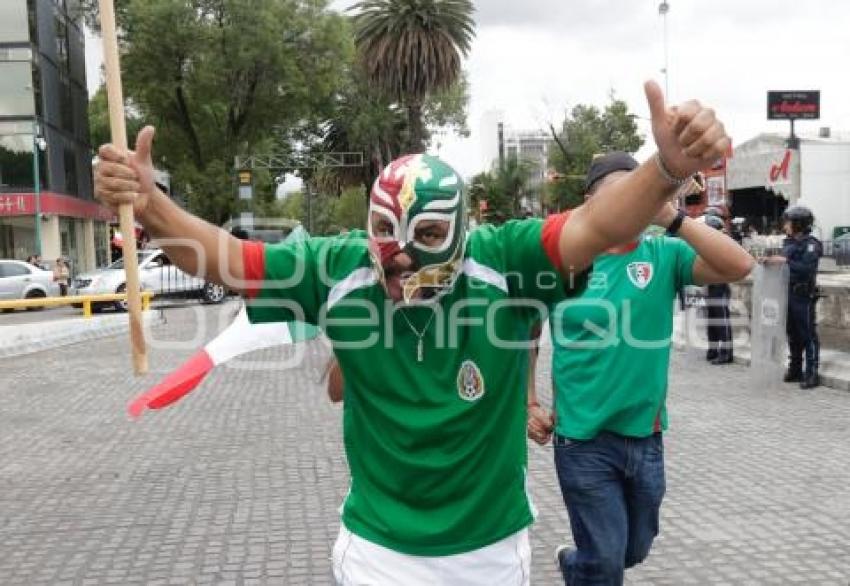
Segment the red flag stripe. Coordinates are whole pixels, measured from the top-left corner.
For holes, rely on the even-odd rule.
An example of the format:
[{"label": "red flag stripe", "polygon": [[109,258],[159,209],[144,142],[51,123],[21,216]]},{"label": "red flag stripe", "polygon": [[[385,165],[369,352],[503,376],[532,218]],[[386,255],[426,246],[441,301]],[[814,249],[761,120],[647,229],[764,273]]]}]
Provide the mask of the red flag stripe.
[{"label": "red flag stripe", "polygon": [[140,416],[145,409],[161,409],[177,401],[195,389],[212,369],[215,365],[206,351],[200,351],[194,355],[179,368],[168,376],[160,383],[132,402],[128,409],[130,415],[135,418]]}]

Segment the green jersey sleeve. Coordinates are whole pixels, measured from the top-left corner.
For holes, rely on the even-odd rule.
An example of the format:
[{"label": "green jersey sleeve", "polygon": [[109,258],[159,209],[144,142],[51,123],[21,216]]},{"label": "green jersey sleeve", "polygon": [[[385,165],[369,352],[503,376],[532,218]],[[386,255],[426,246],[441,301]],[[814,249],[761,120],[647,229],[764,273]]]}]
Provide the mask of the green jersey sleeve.
[{"label": "green jersey sleeve", "polygon": [[249,319],[254,323],[262,323],[284,321],[301,321],[316,325],[335,279],[332,271],[338,270],[340,253],[351,252],[347,256],[353,258],[362,257],[363,247],[341,238],[312,238],[302,241],[270,245],[254,242],[243,243],[243,264],[247,284],[246,303]]},{"label": "green jersey sleeve", "polygon": [[532,219],[510,221],[497,228],[494,235],[503,256],[509,293],[512,297],[538,300],[547,305],[555,304],[582,289],[586,275],[564,277],[561,273],[556,236],[565,223],[566,217],[562,214],[550,217],[546,220]]}]

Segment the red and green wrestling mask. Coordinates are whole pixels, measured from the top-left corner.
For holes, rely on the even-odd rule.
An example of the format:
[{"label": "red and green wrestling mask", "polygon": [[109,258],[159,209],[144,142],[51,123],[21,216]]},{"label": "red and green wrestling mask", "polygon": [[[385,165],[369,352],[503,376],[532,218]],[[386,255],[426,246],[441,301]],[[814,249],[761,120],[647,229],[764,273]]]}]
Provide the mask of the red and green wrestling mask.
[{"label": "red and green wrestling mask", "polygon": [[460,271],[464,253],[466,229],[466,218],[462,179],[457,172],[440,159],[426,154],[404,156],[389,164],[375,181],[370,194],[369,221],[370,253],[380,280],[386,287],[388,272],[393,271],[394,259],[403,252],[414,262],[402,278],[402,297],[405,304],[417,299],[434,299],[451,289]]}]

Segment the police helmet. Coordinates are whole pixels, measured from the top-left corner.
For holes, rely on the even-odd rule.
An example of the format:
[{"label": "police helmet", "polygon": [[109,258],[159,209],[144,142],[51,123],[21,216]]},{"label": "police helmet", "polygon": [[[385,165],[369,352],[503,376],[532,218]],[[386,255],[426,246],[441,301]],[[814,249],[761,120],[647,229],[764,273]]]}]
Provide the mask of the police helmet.
[{"label": "police helmet", "polygon": [[804,206],[791,206],[784,212],[782,217],[783,223],[789,222],[793,233],[803,233],[807,234],[811,233],[812,228],[814,221],[814,217],[810,209]]},{"label": "police helmet", "polygon": [[724,230],[725,226],[724,221],[719,217],[714,215],[706,214],[703,217],[706,225],[717,230]]}]

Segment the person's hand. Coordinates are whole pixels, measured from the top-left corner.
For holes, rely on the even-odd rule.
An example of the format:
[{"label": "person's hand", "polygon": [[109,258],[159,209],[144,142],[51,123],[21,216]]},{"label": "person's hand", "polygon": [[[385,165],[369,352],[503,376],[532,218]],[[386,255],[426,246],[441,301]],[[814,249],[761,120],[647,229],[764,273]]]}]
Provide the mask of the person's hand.
[{"label": "person's hand", "polygon": [[780,265],[786,262],[786,258],[782,256],[775,255],[773,256],[769,256],[761,258],[760,261],[762,264],[769,265]]},{"label": "person's hand", "polygon": [[153,127],[147,126],[137,136],[136,151],[125,152],[111,144],[101,146],[98,153],[100,159],[96,166],[94,176],[94,190],[96,198],[116,212],[121,204],[132,204],[136,215],[140,215],[148,205],[151,196],[155,190],[154,169],[151,156],[152,144],[155,131]]},{"label": "person's hand", "polygon": [[528,437],[537,443],[542,446],[547,444],[550,440],[554,429],[554,417],[552,413],[535,403],[528,406],[528,414],[527,433]]},{"label": "person's hand", "polygon": [[676,107],[668,107],[661,89],[656,82],[650,81],[645,84],[645,91],[650,110],[653,134],[661,160],[668,172],[677,178],[685,178],[708,167],[728,152],[731,142],[722,123],[717,119],[713,110],[705,107],[696,101],[688,101]]},{"label": "person's hand", "polygon": [[652,221],[652,224],[661,228],[666,229],[673,223],[677,216],[677,209],[672,204],[668,202],[661,209]]}]

